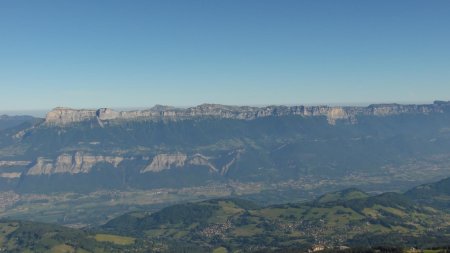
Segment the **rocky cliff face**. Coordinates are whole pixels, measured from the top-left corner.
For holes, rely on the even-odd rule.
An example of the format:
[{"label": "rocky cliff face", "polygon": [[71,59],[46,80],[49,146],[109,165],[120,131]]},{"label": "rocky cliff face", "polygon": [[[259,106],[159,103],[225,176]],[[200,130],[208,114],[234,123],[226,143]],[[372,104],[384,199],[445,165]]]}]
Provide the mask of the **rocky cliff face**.
[{"label": "rocky cliff face", "polygon": [[185,154],[177,153],[175,154],[160,154],[155,156],[149,166],[148,166],[141,172],[157,172],[175,167],[182,167],[184,166],[187,159],[187,155]]},{"label": "rocky cliff face", "polygon": [[0,161],[0,178],[16,179],[21,177],[22,173],[20,172],[14,171],[10,171],[9,169],[17,167],[25,167],[30,165],[32,163],[29,161],[21,161],[8,160],[4,161]]},{"label": "rocky cliff face", "polygon": [[22,173],[18,172],[3,172],[5,173],[0,173],[0,178],[16,179],[21,177]]},{"label": "rocky cliff face", "polygon": [[26,166],[30,164],[32,162],[28,161],[13,161],[9,160],[7,161],[0,161],[0,168],[5,167],[9,167],[22,166]]},{"label": "rocky cliff face", "polygon": [[209,161],[209,158],[201,154],[194,154],[196,155],[192,156],[188,162],[189,164],[199,166],[204,166],[208,167],[210,172],[216,172],[220,171]]},{"label": "rocky cliff face", "polygon": [[158,172],[174,168],[179,168],[191,165],[196,166],[202,166],[207,167],[210,172],[215,173],[219,173],[222,175],[226,174],[228,170],[235,162],[239,157],[241,150],[227,164],[221,167],[216,167],[213,162],[211,158],[198,153],[193,155],[189,155],[181,153],[167,154],[159,154],[155,156],[150,164],[141,171],[141,173],[152,172]]},{"label": "rocky cliff face", "polygon": [[[126,158],[115,156],[95,156],[78,152],[74,154],[61,154],[54,160],[41,157],[37,158],[35,163],[26,173],[27,176],[33,176],[59,174],[65,173],[70,174],[89,173],[96,164],[101,163],[108,163],[116,167]],[[174,153],[172,154],[159,154],[155,155],[149,164],[140,171],[141,173],[152,172],[158,172],[175,168],[182,168],[190,165],[207,167],[209,171],[224,174],[235,161],[236,157],[222,168],[218,169],[215,167],[208,157],[200,154],[189,155],[181,153]],[[21,174],[1,174],[0,177],[20,177]],[[132,160],[137,158],[128,158]]]},{"label": "rocky cliff face", "polygon": [[96,110],[88,110],[82,109],[78,110],[74,109],[61,107],[58,107],[47,113],[45,122],[48,124],[62,125],[66,125],[66,124],[84,121],[90,120],[95,118],[96,116]]},{"label": "rocky cliff face", "polygon": [[230,106],[211,104],[205,104],[185,109],[161,106],[156,106],[147,110],[125,111],[116,111],[106,108],[95,110],[81,110],[66,108],[56,108],[47,114],[45,124],[50,125],[62,126],[73,123],[91,120],[98,120],[100,123],[104,121],[123,120],[158,120],[162,119],[173,120],[186,119],[198,117],[211,117],[231,119],[252,120],[260,117],[297,115],[305,117],[320,116],[325,116],[330,124],[335,124],[336,120],[347,120],[352,123],[356,123],[356,117],[361,115],[370,116],[386,116],[407,113],[417,113],[421,114],[434,113],[441,113],[446,110],[450,110],[450,102],[443,102],[437,101],[433,104],[415,105],[385,104],[378,104],[365,107],[339,106],[335,107],[325,106],[270,106],[264,107],[234,106]]},{"label": "rocky cliff face", "polygon": [[78,174],[81,173],[89,173],[94,166],[99,163],[108,163],[116,167],[123,161],[124,157],[110,156],[95,156],[78,152],[73,155],[69,154],[62,154],[56,158],[56,160],[47,159],[42,157],[37,158],[36,163],[28,170],[27,175],[48,175],[60,173]]}]

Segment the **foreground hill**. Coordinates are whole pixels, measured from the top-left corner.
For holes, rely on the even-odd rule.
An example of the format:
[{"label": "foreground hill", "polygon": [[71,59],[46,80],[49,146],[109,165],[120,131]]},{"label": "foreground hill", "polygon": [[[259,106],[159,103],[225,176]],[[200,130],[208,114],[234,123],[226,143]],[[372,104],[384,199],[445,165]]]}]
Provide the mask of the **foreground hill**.
[{"label": "foreground hill", "polygon": [[421,204],[431,206],[436,208],[443,209],[450,211],[450,178],[446,178],[438,182],[429,184],[421,185],[412,189],[408,191],[404,194],[410,198],[417,200],[415,201]]},{"label": "foreground hill", "polygon": [[[260,208],[249,202],[236,199],[219,199],[171,206],[153,214],[141,213],[130,213],[112,220],[103,226],[104,231],[126,235],[131,233],[135,237],[154,238],[190,242],[207,247],[225,246],[230,249],[245,249],[249,251],[261,248],[307,248],[319,244],[332,248],[343,246],[359,247],[388,246],[435,246],[450,241],[450,214],[448,210],[435,208],[421,204],[421,200],[412,196],[409,191],[405,194],[388,193],[372,196],[356,189],[350,189],[327,194],[314,201],[305,203],[278,205]],[[449,184],[448,179],[429,186],[438,188],[444,183]],[[450,197],[443,190],[441,196]]]},{"label": "foreground hill", "polygon": [[445,208],[441,209],[440,205],[430,206],[423,204],[422,195],[411,193],[423,189],[434,189],[432,196],[437,196],[441,199],[450,197],[447,190],[450,180],[446,179],[439,182],[418,187],[403,194],[395,193],[387,193],[376,195],[369,195],[355,188],[326,194],[310,202],[260,207],[249,201],[238,199],[215,199],[206,201],[173,205],[153,213],[143,212],[132,212],[113,219],[101,227],[79,230],[41,223],[5,220],[0,222],[0,248],[7,252],[192,252],[265,252],[290,249],[294,252],[304,252],[314,246],[328,249],[363,248],[371,248],[386,249],[378,252],[402,252],[393,250],[401,248],[418,247],[447,247],[450,241],[450,212]]},{"label": "foreground hill", "polygon": [[[10,221],[0,220],[0,252],[16,253],[29,252],[37,253],[52,252],[94,253],[113,252],[121,252],[126,248],[122,245],[108,242],[100,240],[93,235],[90,235],[84,231],[62,227],[55,225],[40,223],[21,221]],[[132,244],[134,239],[123,237],[109,237],[118,240],[128,239]]]}]

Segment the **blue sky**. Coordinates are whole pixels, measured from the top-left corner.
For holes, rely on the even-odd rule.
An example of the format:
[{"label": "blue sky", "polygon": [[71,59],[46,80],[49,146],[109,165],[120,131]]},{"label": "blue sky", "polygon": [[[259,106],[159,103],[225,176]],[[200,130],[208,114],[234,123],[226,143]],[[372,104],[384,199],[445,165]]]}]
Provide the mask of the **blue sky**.
[{"label": "blue sky", "polygon": [[48,109],[58,106],[90,108],[107,107],[147,107],[157,104],[185,106],[207,103],[262,105],[271,104],[317,104],[391,102],[429,102],[435,99],[450,100],[450,0],[400,1],[383,0],[377,1],[267,0],[185,0],[181,1],[67,0],[40,1],[2,0],[0,4],[0,111],[15,110]]}]

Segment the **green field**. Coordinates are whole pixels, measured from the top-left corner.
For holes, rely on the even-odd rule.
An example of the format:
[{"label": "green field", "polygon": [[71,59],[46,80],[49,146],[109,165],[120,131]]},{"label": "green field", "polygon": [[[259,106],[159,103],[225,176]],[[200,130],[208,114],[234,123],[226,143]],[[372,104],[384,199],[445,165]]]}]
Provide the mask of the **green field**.
[{"label": "green field", "polygon": [[122,236],[107,234],[96,234],[95,236],[95,240],[99,242],[110,242],[119,245],[129,245],[134,243],[135,242],[135,238]]}]

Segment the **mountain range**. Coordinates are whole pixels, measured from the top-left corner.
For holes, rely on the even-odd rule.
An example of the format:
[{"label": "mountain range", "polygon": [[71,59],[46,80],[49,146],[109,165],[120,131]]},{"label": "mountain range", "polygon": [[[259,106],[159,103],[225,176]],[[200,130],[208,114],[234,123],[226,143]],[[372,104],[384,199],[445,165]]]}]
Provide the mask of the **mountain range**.
[{"label": "mountain range", "polygon": [[409,105],[387,104],[362,107],[296,106],[240,107],[207,104],[185,109],[162,106],[156,106],[148,110],[117,112],[110,109],[80,110],[57,108],[49,112],[44,120],[27,117],[1,117],[0,122],[1,129],[0,158],[0,177],[4,189],[13,189],[19,191],[73,191],[128,187],[147,188],[200,185],[208,182],[234,180],[245,181],[280,181],[318,175],[341,176],[376,172],[387,166],[396,166],[400,163],[417,159],[447,159],[449,145],[450,102],[435,102],[428,105]]},{"label": "mountain range", "polygon": [[[450,102],[437,101],[431,104],[412,105],[390,104],[377,104],[364,107],[356,106],[273,106],[259,107],[206,104],[189,108],[176,108],[168,106],[156,106],[150,109],[122,112],[104,108],[92,110],[57,108],[47,113],[45,118],[17,116],[1,116],[0,121],[0,179],[1,217],[24,218],[75,226],[99,224],[126,211],[160,207],[179,202],[231,196],[247,199],[264,205],[313,199],[326,192],[355,187],[369,192],[404,191],[414,186],[450,176]],[[33,209],[42,212],[39,216],[34,215]]]}]

